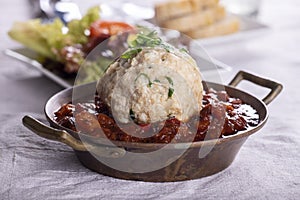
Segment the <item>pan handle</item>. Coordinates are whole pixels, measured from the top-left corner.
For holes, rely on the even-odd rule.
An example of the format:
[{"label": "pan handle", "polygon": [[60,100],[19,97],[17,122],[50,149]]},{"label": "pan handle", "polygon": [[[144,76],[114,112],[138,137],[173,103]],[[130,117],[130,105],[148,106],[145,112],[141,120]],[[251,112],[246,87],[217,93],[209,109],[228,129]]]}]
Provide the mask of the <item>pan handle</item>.
[{"label": "pan handle", "polygon": [[32,131],[36,134],[44,138],[49,139],[55,141],[61,142],[69,146],[75,150],[80,151],[90,151],[97,156],[103,157],[114,158],[119,158],[124,156],[126,152],[123,148],[113,147],[106,147],[98,145],[98,146],[93,145],[89,144],[85,144],[75,138],[70,134],[67,131],[63,130],[56,129],[46,125],[34,118],[30,116],[27,115],[22,118],[23,125]]},{"label": "pan handle", "polygon": [[229,85],[234,87],[238,85],[242,80],[246,80],[261,86],[271,89],[271,91],[264,97],[262,101],[267,105],[272,102],[281,91],[283,87],[282,84],[276,82],[271,80],[260,77],[244,71],[239,71],[233,79],[229,84]]}]

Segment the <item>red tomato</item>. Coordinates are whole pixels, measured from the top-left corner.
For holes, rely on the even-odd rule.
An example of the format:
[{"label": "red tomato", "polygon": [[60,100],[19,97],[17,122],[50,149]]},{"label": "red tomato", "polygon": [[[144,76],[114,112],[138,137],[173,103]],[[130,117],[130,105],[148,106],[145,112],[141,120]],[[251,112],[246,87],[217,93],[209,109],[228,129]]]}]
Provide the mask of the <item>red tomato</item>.
[{"label": "red tomato", "polygon": [[105,37],[113,35],[124,32],[133,30],[134,28],[128,24],[123,22],[109,21],[105,21],[99,20],[92,23],[92,24],[90,28],[90,37]]}]

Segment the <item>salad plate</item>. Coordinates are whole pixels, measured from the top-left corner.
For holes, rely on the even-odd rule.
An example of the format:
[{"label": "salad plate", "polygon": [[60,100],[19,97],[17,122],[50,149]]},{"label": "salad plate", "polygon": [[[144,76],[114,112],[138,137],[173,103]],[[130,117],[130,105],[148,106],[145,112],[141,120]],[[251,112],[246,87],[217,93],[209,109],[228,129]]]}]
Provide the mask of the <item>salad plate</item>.
[{"label": "salad plate", "polygon": [[56,83],[64,88],[66,88],[70,87],[75,84],[74,83],[75,80],[74,77],[67,77],[61,73],[60,72],[51,70],[51,65],[55,64],[54,63],[44,64],[39,60],[37,53],[27,48],[17,48],[15,49],[6,49],[4,53],[9,56],[20,61],[25,64],[29,67],[31,67],[37,70],[43,74],[43,75]]},{"label": "salad plate", "polygon": [[[4,53],[14,59],[18,60],[28,66],[35,69],[45,76],[59,85],[64,88],[68,88],[73,86],[75,82],[76,76],[67,76],[59,71],[55,69],[55,65],[60,65],[59,63],[53,62],[54,63],[48,62],[43,64],[39,57],[37,53],[27,48],[23,47],[24,48],[6,49]],[[193,57],[198,63],[201,62],[203,67],[200,69],[203,76],[207,79],[218,79],[220,74],[229,74],[232,69],[231,67],[213,58],[209,58],[209,60],[205,59],[201,59],[195,50],[190,53],[195,55]],[[215,80],[217,83],[221,81]]]}]

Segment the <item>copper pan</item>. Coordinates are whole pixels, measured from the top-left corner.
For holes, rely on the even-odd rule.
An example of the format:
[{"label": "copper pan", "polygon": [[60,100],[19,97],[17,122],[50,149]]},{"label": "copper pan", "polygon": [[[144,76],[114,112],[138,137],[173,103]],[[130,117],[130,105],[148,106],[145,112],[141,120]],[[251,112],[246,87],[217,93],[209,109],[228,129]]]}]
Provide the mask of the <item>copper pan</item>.
[{"label": "copper pan", "polygon": [[[88,168],[99,173],[106,175],[123,179],[148,181],[157,182],[178,181],[194,179],[211,175],[221,171],[228,167],[233,161],[241,147],[248,137],[263,127],[267,120],[268,116],[268,110],[266,105],[275,99],[282,89],[282,85],[276,82],[242,71],[240,71],[227,86],[221,84],[206,82],[203,84],[216,89],[220,88],[225,89],[230,96],[239,98],[246,103],[250,105],[258,111],[260,122],[257,126],[253,128],[228,137],[215,140],[209,140],[191,143],[172,144],[164,151],[175,151],[188,145],[189,147],[182,155],[182,156],[173,162],[162,168],[154,171],[144,173],[126,172],[114,169],[101,162],[94,157],[99,156],[108,159],[120,159],[130,151],[142,152],[161,148],[163,144],[152,144],[132,143],[118,142],[116,147],[104,142],[101,139],[93,140],[89,143],[83,143],[81,138],[89,138],[84,134],[79,134],[63,127],[57,124],[54,119],[54,112],[58,110],[62,105],[71,101],[73,88],[66,89],[56,94],[49,99],[45,106],[45,113],[51,127],[44,124],[29,116],[23,117],[23,124],[33,132],[42,137],[52,140],[61,142],[73,148],[75,153],[82,164]],[[242,80],[246,80],[256,84],[271,89],[268,95],[261,100],[246,92],[235,88]],[[77,87],[81,87],[89,94],[95,90],[95,83],[85,84]],[[199,158],[199,149],[208,147],[212,150],[203,158]],[[83,92],[82,97],[86,96]],[[93,155],[90,152],[92,149]]]}]

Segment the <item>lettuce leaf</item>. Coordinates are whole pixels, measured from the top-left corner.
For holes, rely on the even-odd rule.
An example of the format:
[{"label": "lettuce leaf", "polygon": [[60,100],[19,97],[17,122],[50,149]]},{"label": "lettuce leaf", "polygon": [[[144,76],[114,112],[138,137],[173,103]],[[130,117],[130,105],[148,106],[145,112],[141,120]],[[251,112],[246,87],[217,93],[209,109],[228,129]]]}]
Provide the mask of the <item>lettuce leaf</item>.
[{"label": "lettuce leaf", "polygon": [[89,9],[86,14],[81,20],[73,20],[68,23],[68,36],[69,36],[71,41],[74,43],[84,44],[87,43],[88,39],[85,32],[89,29],[89,28],[92,23],[100,18],[99,14],[100,10],[100,8],[101,7],[97,6]]},{"label": "lettuce leaf", "polygon": [[59,18],[55,19],[52,23],[48,23],[44,24],[40,19],[34,19],[24,22],[15,22],[10,30],[8,34],[11,38],[19,42],[28,48],[29,48],[46,57],[59,62],[63,62],[63,60],[59,54],[60,50],[64,47],[69,45],[70,46],[76,44],[85,44],[88,40],[88,36],[84,33],[89,27],[92,23],[100,18],[99,14],[100,10],[99,6],[96,6],[89,9],[86,14],[82,19],[78,20],[73,20],[69,22],[66,28],[63,23]]},{"label": "lettuce leaf", "polygon": [[53,50],[59,48],[60,44],[55,41],[62,40],[63,36],[62,29],[64,25],[60,20],[56,19],[53,23],[49,24],[42,24],[40,19],[34,19],[26,22],[15,22],[12,27],[8,34],[11,38],[21,43],[25,46],[37,52],[44,56],[57,61],[57,57]]}]

